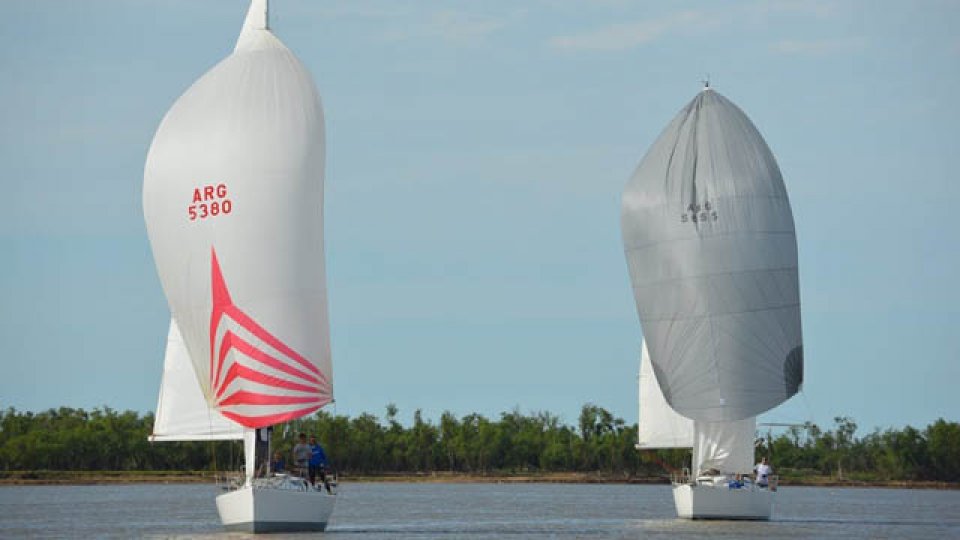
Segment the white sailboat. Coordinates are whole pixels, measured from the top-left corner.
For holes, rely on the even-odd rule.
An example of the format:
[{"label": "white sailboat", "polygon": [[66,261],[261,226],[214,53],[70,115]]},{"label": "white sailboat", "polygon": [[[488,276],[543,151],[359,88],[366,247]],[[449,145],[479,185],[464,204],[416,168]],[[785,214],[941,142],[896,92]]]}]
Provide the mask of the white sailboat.
[{"label": "white sailboat", "polygon": [[641,365],[640,438],[637,448],[692,447],[693,453],[691,472],[674,478],[673,494],[678,515],[685,518],[770,519],[773,508],[776,477],[766,486],[752,480],[756,416],[784,402],[798,391],[804,377],[795,230],[787,193],[776,161],[757,129],[739,108],[707,86],[673,119],[647,153],[623,193],[621,223],[627,261],[649,361],[648,376]]},{"label": "white sailboat", "polygon": [[[768,519],[772,510],[772,492],[769,488],[761,488],[750,482],[748,473],[752,469],[756,423],[754,417],[731,423],[699,423],[683,416],[672,409],[665,399],[655,376],[645,342],[642,348],[639,381],[639,403],[638,450],[677,449],[692,449],[695,467],[704,473],[692,478],[688,471],[673,475],[675,488],[673,493],[678,516],[685,518]],[[734,497],[724,492],[730,490],[730,482],[735,482],[737,474],[742,478]],[[696,484],[718,489],[693,489]],[[693,502],[694,492],[699,500],[695,510]],[[719,471],[742,471],[737,473],[723,473]]]},{"label": "white sailboat", "polygon": [[255,475],[257,460],[269,460],[269,455],[257,456],[256,430],[311,414],[334,400],[325,278],[323,231],[324,121],[319,97],[309,72],[269,29],[267,0],[252,0],[234,51],[200,78],[172,105],[158,128],[146,159],[143,190],[144,215],[157,269],[172,314],[163,378],[152,440],[244,440],[245,461],[244,481],[215,501],[222,521],[228,529],[253,532],[324,530],[337,499],[298,477],[275,474]]}]

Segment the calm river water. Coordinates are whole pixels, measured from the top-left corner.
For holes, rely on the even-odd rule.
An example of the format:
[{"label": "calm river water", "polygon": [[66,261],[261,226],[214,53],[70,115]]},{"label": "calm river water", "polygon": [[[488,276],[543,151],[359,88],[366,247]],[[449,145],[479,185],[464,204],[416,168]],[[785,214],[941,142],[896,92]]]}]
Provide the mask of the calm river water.
[{"label": "calm river water", "polygon": [[[960,491],[870,489],[782,488],[779,494],[773,522],[696,522],[675,519],[670,486],[543,484],[464,484],[346,483],[343,487],[328,532],[318,536],[338,539],[425,538],[704,538],[960,538]],[[0,538],[23,537],[242,537],[221,531],[214,503],[216,487],[204,485],[108,485],[100,486],[44,486],[0,487]],[[269,538],[304,537],[310,535],[273,535]]]}]

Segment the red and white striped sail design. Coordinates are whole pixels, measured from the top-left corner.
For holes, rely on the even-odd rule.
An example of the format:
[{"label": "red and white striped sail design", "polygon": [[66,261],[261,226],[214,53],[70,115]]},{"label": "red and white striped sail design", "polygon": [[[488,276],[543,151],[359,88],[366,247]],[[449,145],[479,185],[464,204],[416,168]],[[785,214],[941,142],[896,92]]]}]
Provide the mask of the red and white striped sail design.
[{"label": "red and white striped sail design", "polygon": [[268,30],[265,0],[253,0],[235,50],[194,83],[170,108],[157,130],[146,160],[143,191],[144,213],[156,265],[172,315],[176,321],[206,403],[212,411],[248,428],[260,427],[312,413],[332,399],[332,372],[325,278],[323,231],[324,118],[318,94],[307,68]]},{"label": "red and white striped sail design", "polygon": [[325,375],[311,362],[288,346],[236,306],[232,301],[214,251],[212,265],[213,310],[210,321],[210,381],[217,407],[223,415],[245,426],[255,427],[274,424],[303,416],[313,412],[331,401],[331,386]]}]

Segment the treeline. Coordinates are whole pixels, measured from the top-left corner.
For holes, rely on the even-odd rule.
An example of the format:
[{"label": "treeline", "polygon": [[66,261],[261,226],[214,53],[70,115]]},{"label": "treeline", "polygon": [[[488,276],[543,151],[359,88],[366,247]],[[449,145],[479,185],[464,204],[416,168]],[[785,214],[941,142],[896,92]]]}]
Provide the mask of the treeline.
[{"label": "treeline", "polygon": [[215,443],[199,442],[151,443],[146,439],[152,431],[154,417],[152,413],[141,416],[131,411],[119,412],[107,407],[87,411],[80,409],[62,407],[38,413],[16,411],[12,408],[0,413],[0,470],[136,471],[151,470],[208,470],[220,463],[231,467],[240,461],[241,448],[237,443],[221,442]]},{"label": "treeline", "polygon": [[860,438],[856,437],[857,424],[850,417],[835,417],[834,429],[825,431],[815,424],[809,423],[794,427],[776,437],[768,435],[758,441],[758,451],[772,456],[784,472],[796,474],[810,473],[866,480],[918,480],[960,482],[960,424],[939,419],[921,431],[909,426],[901,430],[889,429],[885,431],[876,430]]},{"label": "treeline", "polygon": [[[398,422],[398,407],[388,404],[384,419],[365,413],[353,418],[321,411],[310,418],[275,427],[275,449],[288,456],[299,432],[317,435],[334,467],[343,474],[370,474],[445,471],[471,473],[599,472],[626,477],[660,476],[689,465],[689,450],[635,451],[637,428],[594,404],[583,405],[576,426],[564,424],[558,416],[544,412],[524,414],[517,410],[501,413],[497,420],[474,414],[459,417],[445,412],[436,423],[424,419],[418,409],[408,427]],[[243,453],[239,442],[199,442],[151,443],[147,441],[154,420],[152,413],[119,412],[106,407],[90,410],[63,408],[36,413],[8,409],[0,413],[0,471],[59,470],[162,471],[167,470],[233,470],[239,467]],[[858,439],[856,422],[846,417],[837,417],[831,430],[809,423],[776,435],[768,433],[757,440],[757,455],[769,455],[780,475],[825,475],[867,480],[905,480],[960,481],[960,424],[940,419],[920,431],[912,427],[873,432]]]}]

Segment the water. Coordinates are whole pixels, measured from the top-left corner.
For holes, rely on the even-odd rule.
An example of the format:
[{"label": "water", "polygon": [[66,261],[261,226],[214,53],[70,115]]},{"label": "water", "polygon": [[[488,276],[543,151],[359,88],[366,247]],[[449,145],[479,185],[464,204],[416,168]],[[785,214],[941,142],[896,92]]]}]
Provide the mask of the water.
[{"label": "water", "polygon": [[[670,486],[546,484],[468,484],[344,483],[329,529],[322,536],[336,539],[427,538],[698,538],[702,537],[757,538],[960,538],[960,491],[869,489],[781,488],[772,522],[707,522],[675,519]],[[22,486],[0,487],[0,537],[210,537],[235,538],[247,535],[223,533],[214,506],[215,486],[203,485],[105,485],[101,486]],[[304,537],[308,535],[272,535],[268,538]]]}]

